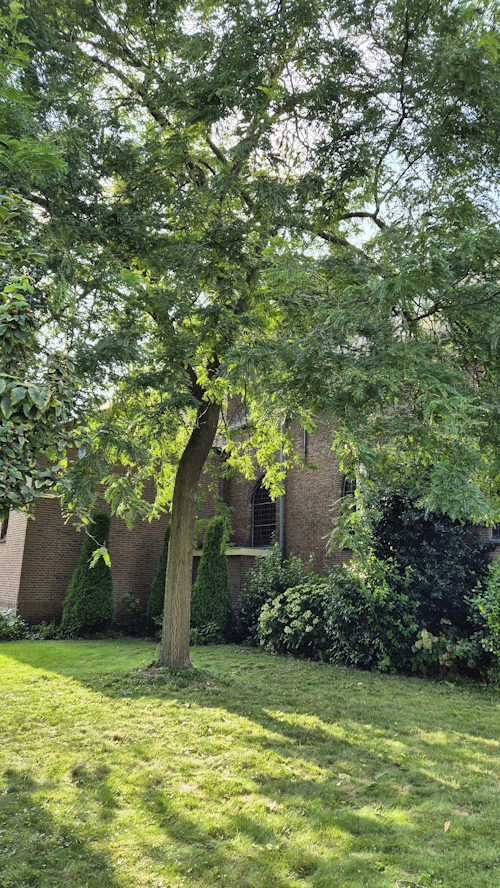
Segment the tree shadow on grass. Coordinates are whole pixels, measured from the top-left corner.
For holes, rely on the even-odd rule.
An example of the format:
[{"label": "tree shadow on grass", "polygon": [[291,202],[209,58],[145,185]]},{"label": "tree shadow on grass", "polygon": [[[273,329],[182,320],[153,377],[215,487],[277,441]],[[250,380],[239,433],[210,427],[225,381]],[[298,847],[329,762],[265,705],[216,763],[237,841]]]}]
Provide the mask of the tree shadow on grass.
[{"label": "tree shadow on grass", "polygon": [[2,835],[0,854],[0,888],[53,888],[66,885],[84,885],[90,888],[118,888],[110,861],[107,856],[95,850],[76,823],[68,822],[68,815],[55,818],[48,810],[42,799],[47,790],[46,785],[37,781],[31,772],[9,767],[0,778],[0,828]]},{"label": "tree shadow on grass", "polygon": [[[168,787],[145,782],[141,803],[164,836],[169,849],[168,867],[185,878],[194,879],[202,867],[214,884],[225,873],[226,883],[243,886],[300,884],[303,880],[315,886],[357,885],[360,865],[372,888],[390,883],[378,870],[408,853],[416,833],[421,847],[415,857],[414,875],[434,864],[439,878],[440,862],[447,854],[443,823],[452,809],[454,828],[467,829],[467,792],[453,787],[453,755],[461,756],[473,779],[475,763],[468,756],[466,735],[454,730],[433,738],[444,689],[430,688],[436,711],[417,708],[411,694],[418,691],[417,683],[351,671],[322,672],[314,667],[306,678],[300,672],[303,664],[297,664],[297,695],[293,686],[279,696],[280,688],[260,684],[257,693],[251,686],[252,669],[240,668],[226,678],[203,670],[177,675],[139,669],[129,674],[77,676],[79,684],[113,701],[162,701],[202,708],[223,732],[223,715],[233,714],[244,721],[230,730],[243,733],[242,743],[250,761],[259,753],[260,764],[252,768],[249,806],[242,795],[239,813],[215,805],[212,825],[204,828],[196,814],[204,799],[182,800]],[[438,783],[426,761],[444,743],[449,757],[449,785]],[[499,767],[499,753],[486,732],[474,740],[484,756],[484,767]],[[301,823],[321,837],[321,851],[313,854],[301,834]],[[167,850],[143,841],[143,851],[159,865],[165,863]],[[326,677],[335,700],[315,698],[315,679]],[[382,701],[378,712],[374,701],[382,682],[389,682],[394,695]],[[276,804],[276,813],[267,810],[260,820],[254,811],[268,799]],[[285,672],[282,662],[259,659],[258,668],[276,665],[276,674]],[[378,771],[369,781],[363,776],[363,758]],[[473,878],[456,884],[480,886],[479,866]],[[236,850],[232,837],[245,836],[244,850]],[[329,851],[329,832],[337,837],[338,849]],[[372,724],[365,724],[364,706],[370,704]],[[265,773],[265,756],[273,761],[273,771]],[[197,779],[196,761],[186,768]],[[189,734],[188,710],[182,716]],[[407,808],[412,808],[411,820],[403,816]],[[408,878],[408,874],[397,872],[395,878]],[[28,652],[23,651],[23,662],[29,663]],[[282,766],[279,777],[272,773]]]}]

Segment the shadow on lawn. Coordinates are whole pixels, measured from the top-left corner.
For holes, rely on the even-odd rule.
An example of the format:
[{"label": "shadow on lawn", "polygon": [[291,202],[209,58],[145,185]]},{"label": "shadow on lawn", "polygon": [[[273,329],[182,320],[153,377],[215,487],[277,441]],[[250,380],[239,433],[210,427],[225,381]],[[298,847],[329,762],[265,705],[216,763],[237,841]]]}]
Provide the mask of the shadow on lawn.
[{"label": "shadow on lawn", "polygon": [[[418,833],[421,850],[416,852],[414,873],[424,870],[447,851],[441,809],[454,809],[454,827],[467,818],[465,792],[440,784],[421,763],[397,760],[397,754],[417,754],[422,762],[432,753],[432,742],[419,735],[416,725],[424,731],[438,730],[443,693],[436,687],[433,705],[412,698],[417,683],[354,672],[301,675],[297,664],[297,695],[290,685],[288,702],[276,701],[276,687],[261,684],[257,695],[252,686],[252,667],[232,665],[229,680],[205,671],[175,675],[145,670],[106,676],[77,672],[75,679],[83,686],[112,700],[174,700],[211,711],[218,726],[223,710],[246,720],[231,732],[243,732],[249,761],[253,750],[274,757],[273,772],[267,772],[262,762],[241,777],[237,813],[224,806],[224,795],[210,799],[214,812],[212,823],[205,829],[196,813],[203,804],[203,781],[198,796],[181,797],[157,774],[140,788],[140,805],[166,838],[165,848],[142,840],[141,851],[156,867],[165,865],[166,857],[171,870],[194,879],[201,870],[215,885],[222,873],[232,885],[290,885],[289,879],[305,879],[313,875],[315,887],[357,884],[360,864],[371,888],[389,884],[378,870],[408,851],[414,835]],[[81,773],[74,769],[72,777],[80,789],[80,820],[91,803],[104,821],[113,819],[113,804],[105,767],[99,774],[82,766]],[[83,867],[73,884],[88,884],[90,888],[114,888],[113,874],[106,859],[90,852],[86,863],[87,844],[83,841],[76,866]],[[34,884],[43,888],[64,883],[65,866],[76,863],[70,854],[66,865],[64,850],[56,865],[49,860],[37,878],[10,878],[4,888]],[[47,836],[64,833],[31,798],[38,787],[24,787],[32,796],[15,807],[31,809],[46,823],[37,830]],[[449,775],[453,776],[452,755],[457,752],[467,760],[464,736],[448,727]],[[380,706],[380,719],[373,716],[378,683],[390,681],[394,691]],[[337,696],[322,702],[315,694],[315,678],[328,679],[328,692]],[[247,800],[250,795],[271,803],[261,821]],[[315,855],[308,846],[306,829],[321,838],[322,851]],[[55,660],[42,665],[38,651],[36,667],[68,675],[68,668],[58,670]],[[29,648],[11,649],[16,659],[31,666]],[[435,826],[429,820],[429,802],[440,792]],[[233,837],[243,835],[245,851],[234,857]],[[498,768],[498,750],[488,745],[483,751]],[[363,708],[370,702],[374,724],[364,725]],[[330,727],[348,724],[349,736],[335,736]],[[363,778],[362,759],[370,759],[372,778]],[[77,826],[67,832],[71,846],[79,844]],[[290,664],[270,661],[282,678]],[[259,725],[263,733],[246,733],[248,723]],[[194,757],[189,770],[196,781],[198,764]],[[312,718],[309,725],[293,721],[298,715]],[[391,722],[390,704],[397,713],[397,730]],[[34,853],[25,866],[44,862]],[[304,764],[319,770],[305,777]],[[413,807],[411,821],[403,815],[406,807]],[[18,786],[23,777],[14,776],[12,786]],[[261,660],[253,668],[261,669],[268,664]],[[390,808],[399,809],[400,820],[392,814]],[[49,866],[57,866],[48,880]],[[140,754],[137,744],[131,756]]]},{"label": "shadow on lawn", "polygon": [[[47,790],[47,786],[39,783],[29,771],[10,768],[0,778],[0,826],[2,833],[2,842],[0,852],[0,885],[4,888],[24,888],[28,886],[39,888],[51,888],[67,885],[84,885],[90,888],[118,888],[109,859],[91,848],[77,824],[69,823],[61,817],[57,819],[48,811],[42,799]],[[88,806],[84,801],[76,802],[81,817]]]}]

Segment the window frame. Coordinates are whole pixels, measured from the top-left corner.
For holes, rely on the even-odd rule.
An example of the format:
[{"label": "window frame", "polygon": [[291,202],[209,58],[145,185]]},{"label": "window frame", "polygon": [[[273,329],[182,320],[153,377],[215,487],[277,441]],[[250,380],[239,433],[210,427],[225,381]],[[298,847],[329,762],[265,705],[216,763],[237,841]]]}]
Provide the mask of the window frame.
[{"label": "window frame", "polygon": [[[251,501],[252,517],[252,548],[268,548],[271,546],[276,533],[276,501],[272,500],[268,491],[260,479],[253,492]],[[267,517],[264,510],[268,509],[270,514],[272,509],[273,520],[267,521],[256,522],[256,510],[261,508],[264,514],[264,518]],[[256,501],[258,497],[262,497],[262,501]]]}]

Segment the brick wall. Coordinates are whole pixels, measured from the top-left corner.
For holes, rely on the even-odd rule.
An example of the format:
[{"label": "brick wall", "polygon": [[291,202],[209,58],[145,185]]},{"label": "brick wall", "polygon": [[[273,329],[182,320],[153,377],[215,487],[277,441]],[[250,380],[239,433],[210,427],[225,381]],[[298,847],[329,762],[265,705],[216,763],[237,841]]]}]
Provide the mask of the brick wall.
[{"label": "brick wall", "polygon": [[[33,623],[60,619],[64,600],[72,574],[78,561],[84,540],[83,532],[78,533],[72,524],[64,524],[61,517],[59,500],[50,498],[41,498],[36,502],[35,521],[28,521],[18,600],[18,611],[24,618]],[[121,597],[129,590],[146,605],[159,558],[167,520],[166,516],[159,520],[150,522],[137,520],[132,532],[128,530],[124,520],[113,517],[111,521],[109,548],[112,564],[115,604],[118,611]]]},{"label": "brick wall", "polygon": [[314,569],[321,574],[325,574],[334,567],[349,561],[351,554],[349,550],[341,550],[337,547],[327,554],[328,541],[334,528],[335,516],[332,512],[332,504],[341,497],[343,476],[339,469],[331,448],[333,435],[332,430],[326,423],[319,423],[317,433],[313,435],[307,434],[304,443],[304,431],[293,424],[292,430],[296,452],[306,458],[306,465],[293,467],[287,474],[285,483],[284,512],[284,547],[287,555],[291,553],[298,555],[307,560],[312,552],[315,556]]},{"label": "brick wall", "polygon": [[0,611],[11,609],[18,611],[18,600],[26,532],[28,523],[34,523],[28,520],[24,513],[18,512],[11,512],[6,536],[0,543]]},{"label": "brick wall", "polygon": [[[327,555],[327,544],[334,526],[335,517],[331,510],[333,502],[341,497],[343,478],[331,449],[332,429],[325,423],[319,423],[316,435],[307,435],[304,449],[304,430],[293,424],[292,429],[296,453],[306,457],[306,466],[294,466],[287,474],[285,483],[284,510],[284,555],[296,554],[307,560],[311,553],[315,554],[315,570],[324,574],[334,567],[349,561],[351,554],[349,550],[341,550],[336,547]],[[235,477],[223,482],[223,499],[233,510],[231,520],[233,531],[230,545],[245,547],[252,546],[252,507],[253,495],[260,479],[260,469],[256,468],[257,480],[249,481]],[[276,500],[276,534],[278,538],[280,502]]]}]

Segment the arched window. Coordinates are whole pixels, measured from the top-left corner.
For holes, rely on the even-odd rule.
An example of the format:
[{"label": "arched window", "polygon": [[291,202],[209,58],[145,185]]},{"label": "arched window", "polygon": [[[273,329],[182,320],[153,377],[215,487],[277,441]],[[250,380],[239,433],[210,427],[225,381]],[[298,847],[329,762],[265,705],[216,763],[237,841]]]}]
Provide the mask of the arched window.
[{"label": "arched window", "polygon": [[266,547],[271,545],[276,529],[276,507],[275,503],[271,498],[267,489],[261,483],[257,487],[253,496],[252,515],[252,545],[255,547]]},{"label": "arched window", "polygon": [[342,499],[350,496],[354,496],[356,488],[356,479],[350,479],[344,476],[342,484]]}]

